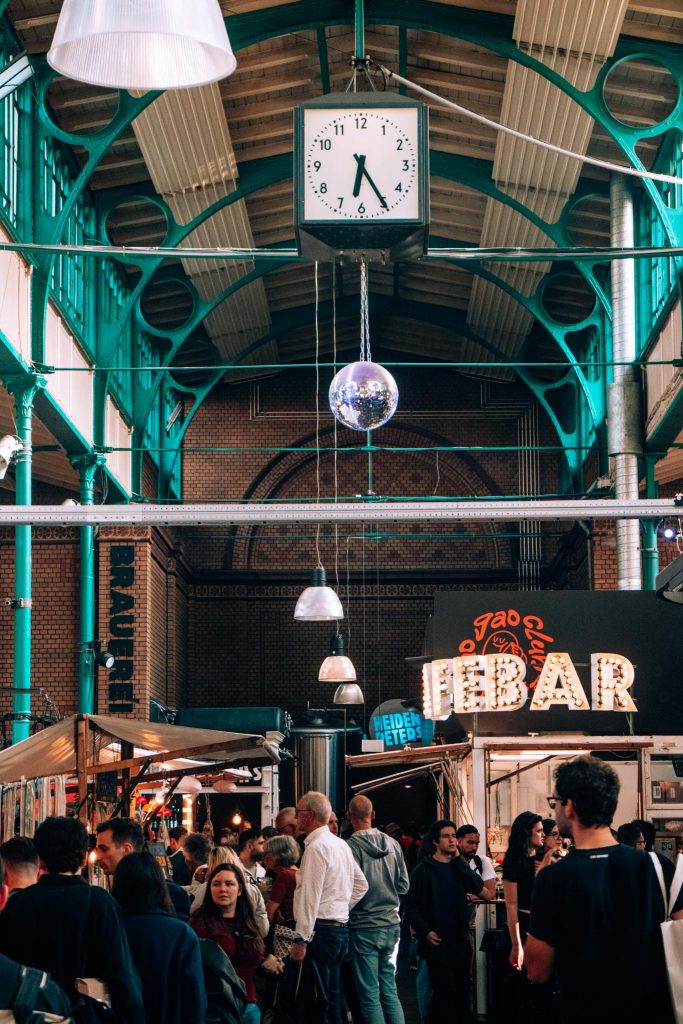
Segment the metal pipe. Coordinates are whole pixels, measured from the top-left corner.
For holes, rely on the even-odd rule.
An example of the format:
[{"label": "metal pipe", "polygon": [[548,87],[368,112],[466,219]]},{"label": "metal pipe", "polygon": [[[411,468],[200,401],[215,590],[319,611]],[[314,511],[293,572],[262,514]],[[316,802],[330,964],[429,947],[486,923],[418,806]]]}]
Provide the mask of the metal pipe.
[{"label": "metal pipe", "polygon": [[355,0],[355,13],[354,17],[355,35],[355,51],[354,56],[361,58],[365,58],[364,23],[364,0]]},{"label": "metal pipe", "polygon": [[[14,613],[14,659],[13,682],[14,690],[12,707],[14,718],[12,724],[12,739],[14,744],[28,737],[31,712],[30,690],[31,686],[32,555],[32,527],[29,523],[15,526],[15,595],[13,603]],[[17,435],[23,443],[16,457],[16,500],[18,506],[32,506],[32,412],[35,395],[48,383],[45,378],[35,374],[20,374],[6,378],[6,388],[15,398]]]},{"label": "metal pipe", "polygon": [[[93,714],[95,710],[94,666],[95,660],[95,526],[90,524],[80,526],[79,620],[79,639],[78,714]],[[72,465],[78,470],[80,478],[80,503],[85,506],[92,505],[94,498],[94,480],[96,469],[105,464],[105,457],[100,454],[87,454],[70,458]]]},{"label": "metal pipe", "polygon": [[[640,405],[640,386],[635,374],[636,344],[635,299],[635,269],[632,259],[611,263],[612,307],[612,335],[613,357],[619,364],[614,367],[613,380],[608,389],[608,435],[609,453],[613,458],[616,499],[634,500],[638,498],[639,490],[638,456],[642,453],[642,419]],[[643,589],[640,554],[640,526],[637,520],[624,520],[616,523],[617,569],[617,589],[622,590],[638,590]],[[633,199],[631,182],[623,175],[615,174],[610,179],[610,227],[611,245],[633,245],[634,233]]]}]

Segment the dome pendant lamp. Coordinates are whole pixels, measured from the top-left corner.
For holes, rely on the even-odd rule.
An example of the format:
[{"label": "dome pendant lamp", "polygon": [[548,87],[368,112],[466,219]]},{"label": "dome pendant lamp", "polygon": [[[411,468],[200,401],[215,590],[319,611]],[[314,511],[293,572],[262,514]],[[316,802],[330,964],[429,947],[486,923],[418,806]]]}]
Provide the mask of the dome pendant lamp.
[{"label": "dome pendant lamp", "polygon": [[331,638],[330,649],[330,655],[325,658],[320,668],[318,678],[319,682],[335,682],[340,683],[355,682],[357,677],[355,669],[351,660],[345,653],[344,641],[342,635],[338,633]]},{"label": "dome pendant lamp", "polygon": [[298,621],[329,621],[342,619],[344,615],[342,605],[335,591],[326,585],[326,574],[323,566],[319,566],[312,572],[311,585],[304,590],[297,601],[294,612],[294,619]]},{"label": "dome pendant lamp", "polygon": [[66,77],[98,86],[134,90],[163,90],[196,87],[225,78],[235,70],[236,62],[229,40],[218,0],[64,0],[52,44],[47,56],[50,66]]}]

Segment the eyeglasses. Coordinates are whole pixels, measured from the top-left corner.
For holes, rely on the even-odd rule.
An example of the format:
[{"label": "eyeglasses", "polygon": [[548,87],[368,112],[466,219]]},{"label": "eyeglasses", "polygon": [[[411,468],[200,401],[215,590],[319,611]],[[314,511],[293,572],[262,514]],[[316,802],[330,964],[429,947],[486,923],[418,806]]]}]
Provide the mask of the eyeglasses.
[{"label": "eyeglasses", "polygon": [[559,802],[563,807],[567,800],[563,800],[558,796],[553,795],[546,798],[550,809],[554,810],[558,802]]},{"label": "eyeglasses", "polygon": [[305,813],[310,813],[308,809],[304,808],[300,809],[299,808],[295,809],[295,817],[298,817],[300,814]]}]

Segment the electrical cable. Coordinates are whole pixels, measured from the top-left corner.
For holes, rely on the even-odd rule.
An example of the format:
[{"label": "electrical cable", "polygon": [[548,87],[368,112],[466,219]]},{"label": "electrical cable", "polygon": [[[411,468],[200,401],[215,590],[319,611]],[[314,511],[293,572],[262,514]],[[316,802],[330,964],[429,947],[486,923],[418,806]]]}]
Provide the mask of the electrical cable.
[{"label": "electrical cable", "polygon": [[492,128],[496,131],[505,133],[523,141],[549,150],[558,154],[614,173],[676,185],[683,185],[683,178],[673,175],[663,174],[616,164],[575,152],[526,134],[475,112],[422,87],[385,67],[381,66],[381,70],[388,76],[406,87],[427,97],[437,103],[455,111],[473,120]]}]

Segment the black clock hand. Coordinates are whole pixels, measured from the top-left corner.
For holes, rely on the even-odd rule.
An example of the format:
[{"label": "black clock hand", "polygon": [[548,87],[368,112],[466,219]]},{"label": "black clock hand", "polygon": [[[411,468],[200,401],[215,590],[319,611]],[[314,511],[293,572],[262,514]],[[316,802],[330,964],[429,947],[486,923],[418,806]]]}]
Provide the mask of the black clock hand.
[{"label": "black clock hand", "polygon": [[357,154],[353,154],[358,164],[358,168],[355,181],[353,194],[355,198],[359,195],[362,178],[364,175],[379,200],[382,207],[388,209],[388,205],[385,199],[382,195],[371,177],[365,167],[365,155],[358,156]]},{"label": "black clock hand", "polygon": [[354,157],[358,165],[353,191],[353,197],[359,197],[363,174],[365,170],[364,163],[365,165],[365,155],[358,156],[354,153]]}]

